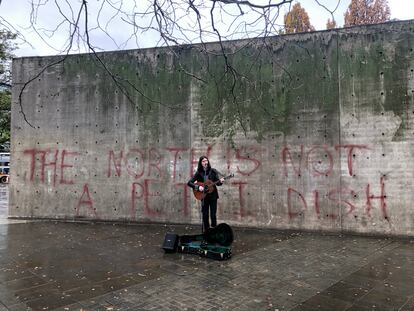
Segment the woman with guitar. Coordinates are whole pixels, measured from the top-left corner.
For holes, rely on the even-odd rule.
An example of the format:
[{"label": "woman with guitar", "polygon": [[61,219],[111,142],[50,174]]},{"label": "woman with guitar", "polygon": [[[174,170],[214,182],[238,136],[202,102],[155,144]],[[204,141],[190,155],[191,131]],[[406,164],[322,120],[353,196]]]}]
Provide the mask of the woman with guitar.
[{"label": "woman with guitar", "polygon": [[202,156],[199,158],[197,170],[192,178],[188,181],[187,185],[193,189],[195,194],[196,198],[202,201],[202,203],[203,233],[210,228],[209,217],[209,213],[211,217],[211,226],[214,227],[217,225],[217,220],[216,216],[217,208],[217,200],[219,197],[218,192],[216,186],[221,186],[225,179],[225,177],[219,178],[219,174],[217,170],[211,167],[208,159],[206,156]]}]

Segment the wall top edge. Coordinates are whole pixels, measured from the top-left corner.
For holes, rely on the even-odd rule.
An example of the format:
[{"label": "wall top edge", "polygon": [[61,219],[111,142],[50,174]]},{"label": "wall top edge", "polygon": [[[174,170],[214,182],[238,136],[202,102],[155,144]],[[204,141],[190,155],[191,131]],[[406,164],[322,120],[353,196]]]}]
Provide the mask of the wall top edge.
[{"label": "wall top edge", "polygon": [[[282,38],[292,40],[299,40],[296,38],[313,36],[326,33],[335,33],[340,34],[355,33],[356,30],[362,30],[367,31],[381,28],[382,30],[384,26],[391,27],[408,25],[412,24],[414,27],[414,19],[408,20],[395,20],[377,24],[361,25],[343,28],[338,28],[326,30],[321,30],[310,32],[306,32],[265,37],[258,37],[250,39],[238,39],[221,42],[227,44],[231,44],[235,42],[253,42],[265,39],[271,39]],[[166,46],[152,47],[137,49],[116,50],[96,52],[97,55],[118,54],[137,52],[145,52],[169,50],[173,49],[180,50],[188,50],[203,46],[210,47],[219,44],[219,41],[212,41],[212,42],[188,44]],[[64,57],[73,57],[85,55],[91,55],[94,53],[74,53],[69,55],[62,54],[56,55],[34,56],[14,57],[12,61],[33,60],[44,59],[48,58],[53,59]]]}]

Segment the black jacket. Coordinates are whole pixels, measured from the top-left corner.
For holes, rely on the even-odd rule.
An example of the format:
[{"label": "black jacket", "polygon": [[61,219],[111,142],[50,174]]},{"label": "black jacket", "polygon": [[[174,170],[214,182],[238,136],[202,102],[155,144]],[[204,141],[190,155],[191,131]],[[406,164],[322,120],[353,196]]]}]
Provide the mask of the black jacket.
[{"label": "black jacket", "polygon": [[[204,183],[205,182],[204,175],[206,175],[209,180],[213,182],[217,182],[216,184],[217,186],[221,186],[222,184],[219,180],[219,175],[217,171],[213,168],[210,169],[205,172],[204,170],[200,171],[197,170],[193,176],[188,182],[187,185],[192,188],[194,189],[198,189],[198,185],[194,182],[200,182]],[[214,191],[211,193],[206,194],[206,198],[211,199],[218,199],[219,197],[217,189],[217,187],[214,187]]]}]

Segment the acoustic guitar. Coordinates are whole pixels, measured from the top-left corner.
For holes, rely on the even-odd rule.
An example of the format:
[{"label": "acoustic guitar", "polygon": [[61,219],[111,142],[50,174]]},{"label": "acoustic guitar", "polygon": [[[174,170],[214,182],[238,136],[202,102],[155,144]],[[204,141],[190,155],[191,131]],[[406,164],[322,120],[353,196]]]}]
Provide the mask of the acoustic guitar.
[{"label": "acoustic guitar", "polygon": [[[208,179],[207,178],[206,182],[196,182],[196,185],[201,186],[205,187],[204,188],[203,192],[201,192],[195,189],[193,189],[193,193],[196,199],[198,200],[202,200],[208,193],[212,193],[214,191],[215,187],[216,184],[220,182],[220,180],[214,182]],[[232,173],[227,176],[224,177],[225,180],[232,178],[235,175]]]}]

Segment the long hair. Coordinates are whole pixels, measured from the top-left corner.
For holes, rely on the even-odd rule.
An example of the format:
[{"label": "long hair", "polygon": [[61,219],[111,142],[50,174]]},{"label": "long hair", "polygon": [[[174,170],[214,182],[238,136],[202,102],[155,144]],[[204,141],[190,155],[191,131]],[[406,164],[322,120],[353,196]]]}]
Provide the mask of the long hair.
[{"label": "long hair", "polygon": [[207,170],[208,172],[211,168],[209,159],[208,159],[206,155],[205,157],[204,155],[200,157],[198,163],[197,171],[199,172],[203,172],[204,170],[203,165],[202,167],[202,163],[203,159],[207,159],[208,161],[208,165]]}]

